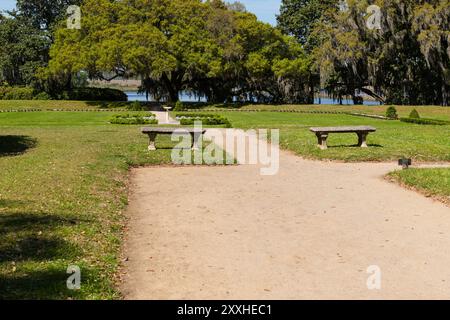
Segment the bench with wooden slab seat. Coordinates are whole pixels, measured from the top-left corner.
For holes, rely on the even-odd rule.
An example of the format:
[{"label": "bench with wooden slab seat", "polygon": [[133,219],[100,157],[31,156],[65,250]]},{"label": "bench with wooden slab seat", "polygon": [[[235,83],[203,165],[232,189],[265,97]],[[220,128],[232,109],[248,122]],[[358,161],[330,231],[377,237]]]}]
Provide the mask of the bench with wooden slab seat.
[{"label": "bench with wooden slab seat", "polygon": [[318,141],[319,147],[323,150],[328,149],[327,143],[327,139],[330,133],[356,133],[358,136],[358,146],[364,148],[368,147],[366,141],[369,133],[376,132],[376,128],[369,126],[359,126],[355,127],[322,127],[310,128],[310,131],[316,134]]},{"label": "bench with wooden slab seat", "polygon": [[199,150],[199,141],[203,134],[205,134],[206,130],[201,130],[193,128],[173,127],[146,127],[142,129],[142,133],[149,135],[149,143],[148,150],[153,151],[157,149],[155,143],[157,135],[170,135],[174,134],[180,135],[187,134],[191,135],[192,139],[192,150]]}]

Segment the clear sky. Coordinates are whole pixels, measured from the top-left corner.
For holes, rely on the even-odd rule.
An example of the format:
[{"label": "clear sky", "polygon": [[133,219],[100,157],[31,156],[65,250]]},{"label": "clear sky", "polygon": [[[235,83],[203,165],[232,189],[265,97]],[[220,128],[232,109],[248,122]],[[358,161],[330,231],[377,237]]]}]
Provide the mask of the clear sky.
[{"label": "clear sky", "polygon": [[246,6],[247,10],[256,14],[260,20],[266,22],[270,23],[274,25],[276,24],[276,16],[279,12],[280,7],[281,3],[281,0],[239,0]]},{"label": "clear sky", "polygon": [[[279,13],[279,11],[281,0],[240,0],[240,2],[244,4],[249,11],[255,13],[258,17],[262,21],[270,23],[274,25],[276,24],[276,20],[275,16]],[[15,0],[0,0],[0,10],[12,9],[15,5]]]}]

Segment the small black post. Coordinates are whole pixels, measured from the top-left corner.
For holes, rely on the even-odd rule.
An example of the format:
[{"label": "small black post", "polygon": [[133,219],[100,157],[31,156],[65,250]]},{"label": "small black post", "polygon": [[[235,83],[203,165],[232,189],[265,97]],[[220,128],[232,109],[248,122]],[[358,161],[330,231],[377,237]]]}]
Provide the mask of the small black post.
[{"label": "small black post", "polygon": [[399,159],[398,163],[400,167],[401,165],[403,169],[407,169],[412,165],[412,161],[413,160],[409,159],[401,158],[403,159]]}]

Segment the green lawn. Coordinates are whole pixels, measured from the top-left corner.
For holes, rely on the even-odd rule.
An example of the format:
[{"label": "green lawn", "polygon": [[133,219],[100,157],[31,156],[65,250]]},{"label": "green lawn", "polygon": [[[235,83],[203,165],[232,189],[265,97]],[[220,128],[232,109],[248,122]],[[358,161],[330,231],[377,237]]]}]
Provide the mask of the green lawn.
[{"label": "green lawn", "polygon": [[418,190],[428,196],[437,197],[450,205],[450,168],[439,168],[435,169],[412,169],[392,172],[389,177],[407,186]]},{"label": "green lawn", "polygon": [[[351,105],[278,105],[248,105],[234,109],[234,111],[266,111],[277,112],[282,111],[286,112],[290,111],[310,113],[313,112],[342,112],[340,113],[350,112],[374,115],[380,115],[384,116],[388,106],[384,105],[380,106],[365,106],[359,105],[357,106]],[[415,109],[419,112],[420,116],[426,118],[431,118],[445,120],[450,120],[450,107],[428,106],[395,106],[400,117],[408,117],[411,111]],[[205,107],[205,109],[220,110],[222,109],[222,105],[218,105],[211,107]]]},{"label": "green lawn", "polygon": [[[260,112],[222,112],[221,114],[229,119],[236,128],[271,128],[280,129],[281,133],[280,143],[282,147],[291,150],[304,157],[315,159],[326,159],[350,161],[395,161],[402,157],[412,158],[416,161],[450,161],[450,126],[428,126],[409,124],[398,121],[390,121],[344,115],[333,115],[290,113]],[[356,134],[331,134],[328,141],[329,149],[324,151],[317,148],[317,141],[315,135],[310,132],[309,128],[315,126],[341,126],[343,125],[370,125],[376,127],[378,131],[368,136],[368,143],[370,147],[365,149],[356,147],[357,139]]]},{"label": "green lawn", "polygon": [[[64,299],[68,297],[87,299],[106,299],[119,297],[113,282],[118,262],[118,255],[124,218],[122,213],[127,201],[127,175],[130,165],[159,164],[170,163],[170,148],[173,144],[168,137],[158,138],[159,150],[151,153],[146,151],[147,138],[139,132],[139,126],[116,126],[107,124],[110,114],[99,113],[37,112],[33,113],[14,113],[0,114],[0,232],[2,240],[0,244],[0,299],[15,298]],[[80,266],[82,271],[82,291],[70,291],[65,288],[66,268],[72,264]]]},{"label": "green lawn", "polygon": [[[414,162],[423,162],[450,161],[450,126],[427,126],[403,123],[399,121],[388,121],[344,115],[323,115],[294,113],[256,112],[251,113],[243,112],[228,112],[222,114],[230,119],[234,127],[251,128],[265,127],[270,128],[279,128],[281,132],[281,146],[307,158],[352,161],[395,161],[402,157],[412,158]],[[428,195],[437,197],[450,204],[450,167],[440,169],[417,169],[397,171],[390,176],[406,186],[412,187]],[[334,126],[336,125],[372,125],[378,129],[377,133],[369,135],[368,141],[370,148],[362,149],[354,146],[357,141],[356,135],[330,135],[328,143],[330,148],[324,151],[317,148],[315,137],[308,129],[312,126]],[[450,108],[433,107],[418,108],[424,116],[443,119],[450,119]],[[401,113],[409,113],[409,107],[398,107]],[[335,110],[331,108],[323,111]]]},{"label": "green lawn", "polygon": [[[0,113],[0,232],[2,240],[0,244],[0,298],[97,299],[119,298],[114,284],[118,263],[118,253],[121,244],[124,220],[123,211],[127,202],[127,177],[130,166],[170,163],[170,149],[174,144],[166,137],[158,138],[158,151],[150,153],[146,150],[147,138],[139,132],[140,126],[109,125],[108,120],[112,114],[108,112],[64,112],[43,111],[39,112]],[[403,155],[419,161],[450,161],[450,126],[424,126],[343,115],[326,115],[301,113],[251,112],[219,112],[231,121],[235,128],[281,128],[281,145],[307,158],[353,161],[394,161]],[[331,135],[329,141],[330,149],[322,152],[317,148],[315,136],[308,131],[309,126],[372,125],[378,128],[378,132],[369,136],[370,149],[355,148],[356,135]],[[410,184],[443,195],[450,194],[449,169],[427,171],[411,170],[393,174]],[[79,265],[82,271],[82,287],[80,291],[68,291],[65,286],[66,270],[69,265]],[[26,108],[35,103],[43,109],[64,107],[70,110],[72,102],[34,102],[13,102],[9,107],[21,105]],[[430,112],[445,119],[449,109],[435,107]],[[79,107],[92,108],[89,104],[80,102]],[[8,105],[1,101],[0,108],[8,109]]]},{"label": "green lawn", "polygon": [[38,100],[0,100],[0,110],[13,110],[36,109],[46,110],[53,109],[92,109],[100,107],[100,102],[94,102],[72,101],[68,101],[50,100],[46,101]]}]

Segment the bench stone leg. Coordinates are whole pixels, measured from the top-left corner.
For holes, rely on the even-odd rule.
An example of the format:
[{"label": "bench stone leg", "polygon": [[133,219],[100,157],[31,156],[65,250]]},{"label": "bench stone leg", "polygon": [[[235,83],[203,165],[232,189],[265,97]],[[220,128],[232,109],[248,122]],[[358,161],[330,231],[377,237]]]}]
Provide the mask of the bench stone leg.
[{"label": "bench stone leg", "polygon": [[148,149],[149,151],[153,151],[157,150],[156,147],[155,143],[157,134],[155,133],[150,133],[149,135],[148,133],[149,139],[149,144]]},{"label": "bench stone leg", "polygon": [[[200,140],[201,140],[202,135],[200,134],[191,133],[192,143],[192,150],[196,151],[200,150],[199,141]],[[197,134],[197,138],[196,136]]]},{"label": "bench stone leg", "polygon": [[316,135],[318,139],[318,144],[320,149],[322,150],[326,150],[328,148],[327,146],[327,142],[328,134],[322,133],[317,133]]},{"label": "bench stone leg", "polygon": [[368,133],[358,133],[358,146],[363,148],[367,148],[368,146],[366,141],[367,139]]}]

